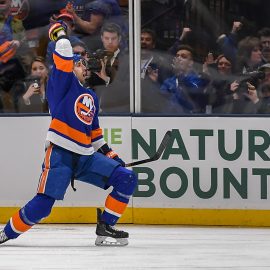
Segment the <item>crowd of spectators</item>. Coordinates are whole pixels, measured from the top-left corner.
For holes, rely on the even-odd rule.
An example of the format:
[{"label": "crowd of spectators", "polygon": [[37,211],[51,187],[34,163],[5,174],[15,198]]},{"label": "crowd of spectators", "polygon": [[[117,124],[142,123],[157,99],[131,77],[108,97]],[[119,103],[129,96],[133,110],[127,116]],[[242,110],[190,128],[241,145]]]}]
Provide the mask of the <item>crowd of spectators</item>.
[{"label": "crowd of spectators", "polygon": [[[88,63],[87,86],[95,90],[100,100],[100,111],[104,113],[128,113],[130,109],[130,83],[129,62],[128,39],[128,21],[119,4],[119,0],[76,0],[72,1],[60,0],[51,8],[46,8],[46,12],[42,13],[40,24],[36,21],[39,16],[35,16],[34,28],[29,28],[30,22],[21,17],[27,16],[31,8],[31,0],[29,6],[19,7],[23,14],[15,14],[12,5],[12,0],[0,0],[0,113],[48,113],[46,98],[46,82],[53,64],[52,55],[55,45],[54,41],[49,42],[47,34],[50,23],[60,20],[65,22],[72,47],[75,54],[79,54]],[[222,33],[217,37],[215,50],[210,49],[198,58],[197,45],[193,44],[189,38],[195,31],[190,27],[184,26],[179,30],[178,37],[167,49],[159,49],[157,43],[157,29],[145,28],[141,29],[141,112],[146,113],[181,114],[257,114],[270,113],[270,28],[264,27],[258,30],[258,35],[249,34],[242,38],[240,34],[244,22],[234,21],[228,34]]]},{"label": "crowd of spectators", "polygon": [[264,27],[259,31],[257,36],[248,35],[240,39],[238,34],[243,25],[241,21],[234,21],[230,32],[217,37],[215,50],[206,52],[203,58],[197,58],[193,45],[188,38],[193,30],[189,27],[184,27],[178,38],[166,52],[168,54],[161,53],[155,47],[156,33],[150,29],[143,29],[141,33],[141,39],[142,57],[141,61],[142,97],[148,92],[154,92],[156,98],[153,98],[151,107],[142,100],[142,112],[155,112],[183,114],[201,113],[208,114],[258,114],[269,113],[270,63],[270,28]]}]

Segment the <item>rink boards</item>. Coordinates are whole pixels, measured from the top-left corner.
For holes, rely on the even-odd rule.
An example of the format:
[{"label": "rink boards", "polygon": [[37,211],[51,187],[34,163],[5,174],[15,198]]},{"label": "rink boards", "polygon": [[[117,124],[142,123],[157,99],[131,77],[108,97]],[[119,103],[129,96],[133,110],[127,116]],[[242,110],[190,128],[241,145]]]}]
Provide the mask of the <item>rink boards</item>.
[{"label": "rink boards", "polygon": [[[268,227],[270,226],[270,210],[253,210],[231,209],[186,209],[164,208],[133,208],[129,207],[118,223],[133,224],[148,224],[171,225],[199,225],[212,226],[210,225],[219,226],[245,226]],[[50,216],[41,223],[71,223],[96,223],[96,207],[54,207]],[[17,207],[0,207],[0,223],[4,223],[9,220],[10,216],[20,208]]]},{"label": "rink boards", "polygon": [[[127,210],[121,219],[122,223],[147,224],[171,224],[216,225],[270,226],[269,197],[269,187],[268,183],[270,171],[269,166],[270,154],[269,147],[270,143],[268,118],[258,117],[249,118],[233,117],[200,117],[101,117],[101,124],[104,128],[106,140],[119,155],[127,162],[148,158],[155,152],[167,130],[172,130],[173,136],[168,146],[165,150],[160,160],[132,168],[138,176],[139,183]],[[1,160],[0,222],[6,222],[12,213],[35,195],[39,175],[44,153],[44,140],[49,122],[49,117],[2,117],[0,120],[2,129],[1,136]],[[103,206],[107,193],[94,187],[75,181],[76,193],[69,188],[64,201],[57,203],[51,215],[43,222],[54,223],[94,223],[96,219],[95,208]]]}]

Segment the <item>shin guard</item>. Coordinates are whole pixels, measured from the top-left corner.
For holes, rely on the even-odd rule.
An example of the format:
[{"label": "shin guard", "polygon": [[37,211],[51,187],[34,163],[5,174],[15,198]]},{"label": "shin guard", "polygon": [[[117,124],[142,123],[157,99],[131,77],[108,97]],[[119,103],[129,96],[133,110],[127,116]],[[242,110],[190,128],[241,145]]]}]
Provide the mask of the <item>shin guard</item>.
[{"label": "shin guard", "polygon": [[109,186],[113,186],[113,190],[108,196],[105,203],[105,209],[102,215],[102,219],[109,225],[115,225],[120,217],[124,212],[137,184],[137,178],[133,171],[131,171],[123,167],[118,167],[113,173],[108,182]]},{"label": "shin guard", "polygon": [[30,229],[33,225],[37,224],[40,220],[46,217],[50,214],[52,207],[55,201],[55,199],[43,194],[38,194],[22,208],[10,218],[9,222],[6,225],[4,229],[5,233],[10,240],[16,238],[23,233]]}]

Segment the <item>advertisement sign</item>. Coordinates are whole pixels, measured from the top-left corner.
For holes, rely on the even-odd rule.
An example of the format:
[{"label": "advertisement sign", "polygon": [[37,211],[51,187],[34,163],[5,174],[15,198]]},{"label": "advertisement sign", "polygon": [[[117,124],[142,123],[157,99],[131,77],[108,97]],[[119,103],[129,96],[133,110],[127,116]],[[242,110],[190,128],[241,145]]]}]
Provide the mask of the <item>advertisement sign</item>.
[{"label": "advertisement sign", "polygon": [[167,130],[172,130],[172,138],[159,161],[139,166],[134,169],[139,177],[139,185],[134,197],[133,207],[170,208],[196,208],[229,209],[233,208],[242,209],[269,209],[269,203],[270,189],[268,184],[270,172],[269,166],[270,154],[270,141],[268,124],[268,119],[253,118],[145,118],[134,118],[132,128],[133,159],[144,158],[154,153]]},{"label": "advertisement sign", "polygon": [[[138,185],[121,222],[140,224],[182,224],[270,226],[269,202],[270,190],[269,185],[270,171],[269,167],[270,153],[270,143],[268,118],[256,118],[180,117],[100,117],[100,123],[104,130],[104,136],[109,145],[113,148],[126,163],[147,159],[155,154],[168,129],[172,132],[172,136],[159,160],[138,165],[131,168],[138,176]],[[46,117],[2,117],[0,123],[2,128],[0,144],[1,150],[0,161],[2,165],[0,172],[1,185],[0,194],[0,222],[5,222],[14,210],[22,206],[35,195],[44,155],[45,138],[50,119]],[[58,201],[52,213],[46,222],[67,222],[82,223],[96,222],[95,207],[103,207],[106,197],[111,190],[105,191],[75,180],[76,193],[69,186],[64,201]]]}]

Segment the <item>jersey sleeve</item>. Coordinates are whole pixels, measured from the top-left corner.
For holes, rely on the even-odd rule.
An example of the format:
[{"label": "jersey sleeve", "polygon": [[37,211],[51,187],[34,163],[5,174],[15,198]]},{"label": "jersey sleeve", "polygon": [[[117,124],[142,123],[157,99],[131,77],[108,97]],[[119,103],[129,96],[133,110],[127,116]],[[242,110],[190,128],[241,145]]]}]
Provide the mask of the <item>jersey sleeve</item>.
[{"label": "jersey sleeve", "polygon": [[52,112],[57,105],[67,93],[70,89],[71,83],[75,75],[73,73],[73,55],[72,48],[70,42],[67,38],[62,38],[56,42],[55,49],[53,53],[53,67],[51,71],[50,77],[48,81],[47,94],[47,98],[50,104],[50,108]]}]

